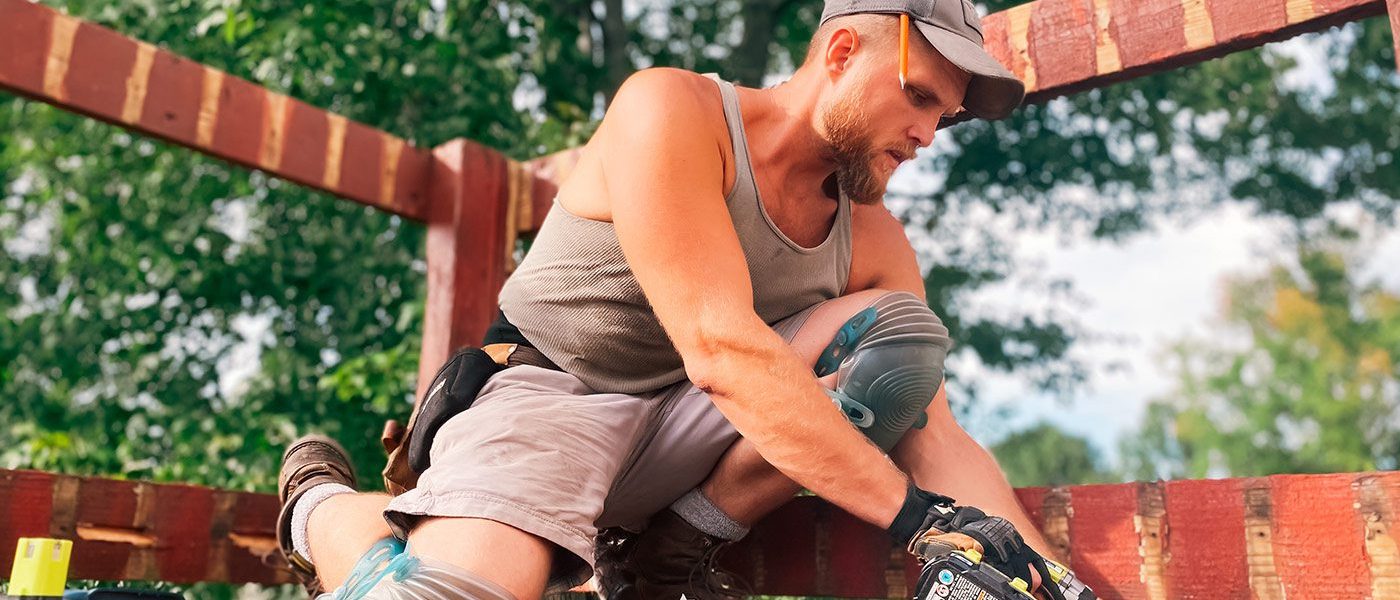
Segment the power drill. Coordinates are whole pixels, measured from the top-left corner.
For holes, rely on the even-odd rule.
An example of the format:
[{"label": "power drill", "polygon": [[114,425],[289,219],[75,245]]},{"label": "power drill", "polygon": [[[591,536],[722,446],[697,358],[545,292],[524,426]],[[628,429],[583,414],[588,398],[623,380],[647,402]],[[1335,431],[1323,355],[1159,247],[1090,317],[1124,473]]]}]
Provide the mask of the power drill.
[{"label": "power drill", "polygon": [[[974,549],[952,551],[933,558],[924,563],[913,600],[1026,600],[1036,598],[1029,591],[1029,583],[1019,578],[1009,578],[998,570],[982,562],[982,555]],[[1064,567],[1050,560],[1045,560],[1052,580],[1045,585],[1056,585],[1067,600],[1096,600],[1096,595]]]}]

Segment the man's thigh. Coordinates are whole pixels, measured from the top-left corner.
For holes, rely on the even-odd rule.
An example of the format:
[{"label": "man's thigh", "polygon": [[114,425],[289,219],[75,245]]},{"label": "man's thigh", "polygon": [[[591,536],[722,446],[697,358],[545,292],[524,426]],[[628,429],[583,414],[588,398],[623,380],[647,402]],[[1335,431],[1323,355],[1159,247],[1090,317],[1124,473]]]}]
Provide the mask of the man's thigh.
[{"label": "man's thigh", "polygon": [[[638,528],[651,516],[703,482],[724,454],[740,437],[738,433],[713,403],[708,395],[688,382],[682,382],[668,389],[660,396],[659,420],[654,430],[643,433],[637,452],[628,461],[609,494],[597,526]],[[874,303],[887,292],[880,290],[870,290],[822,302],[774,324],[773,328],[807,364],[815,365],[818,357],[846,321]]]}]

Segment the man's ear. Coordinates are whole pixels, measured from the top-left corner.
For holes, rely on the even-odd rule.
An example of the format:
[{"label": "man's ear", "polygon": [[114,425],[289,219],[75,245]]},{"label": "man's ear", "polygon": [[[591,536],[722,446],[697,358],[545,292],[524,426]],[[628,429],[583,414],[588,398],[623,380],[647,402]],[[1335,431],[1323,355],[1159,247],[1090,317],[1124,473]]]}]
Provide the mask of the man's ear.
[{"label": "man's ear", "polygon": [[827,41],[824,56],[824,65],[829,74],[834,75],[845,72],[850,66],[851,61],[861,44],[859,36],[853,27],[840,27],[831,34]]}]

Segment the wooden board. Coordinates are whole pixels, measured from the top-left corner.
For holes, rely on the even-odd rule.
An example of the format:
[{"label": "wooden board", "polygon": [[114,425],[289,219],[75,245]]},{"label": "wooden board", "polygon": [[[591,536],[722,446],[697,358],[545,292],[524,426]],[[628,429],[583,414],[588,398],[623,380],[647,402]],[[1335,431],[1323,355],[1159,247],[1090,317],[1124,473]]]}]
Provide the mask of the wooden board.
[{"label": "wooden board", "polygon": [[9,574],[14,554],[9,551],[20,537],[52,537],[75,540],[69,579],[200,581],[279,583],[290,581],[286,575],[266,568],[261,557],[276,550],[274,524],[278,508],[275,496],[227,491],[203,487],[64,476],[39,471],[0,471],[0,544],[0,573]]},{"label": "wooden board", "polygon": [[[1398,598],[1400,587],[1400,472],[1382,472],[1035,488],[1016,490],[1019,498],[1050,540],[1069,549],[1072,568],[1106,599],[1331,598]],[[0,471],[0,548],[10,548],[20,536],[57,537],[76,540],[70,578],[285,583],[286,575],[264,567],[259,556],[274,550],[275,497],[190,486],[72,477],[29,471]],[[762,522],[746,540],[725,552],[723,561],[761,593],[866,598],[907,598],[918,574],[917,564],[881,531],[812,496],[795,499]],[[8,572],[12,554],[0,551],[0,572]]]},{"label": "wooden board", "polygon": [[984,21],[987,50],[1027,84],[1028,103],[1041,103],[1052,98],[1198,62],[1294,36],[1385,13],[1385,0],[1039,0],[988,16]]},{"label": "wooden board", "polygon": [[1397,70],[1400,70],[1400,0],[1387,0],[1388,11],[1394,47],[1394,54],[1397,64]]},{"label": "wooden board", "polygon": [[496,298],[509,270],[516,229],[509,210],[518,205],[521,192],[512,193],[512,182],[520,182],[520,167],[493,150],[466,140],[454,140],[434,150],[426,248],[428,289],[418,383],[417,398],[423,398],[434,374],[455,350],[465,345],[480,345],[486,330],[498,310]]},{"label": "wooden board", "polygon": [[165,140],[223,159],[415,220],[424,221],[428,153],[395,136],[311,106],[146,43],[26,0],[0,0],[0,88]]}]

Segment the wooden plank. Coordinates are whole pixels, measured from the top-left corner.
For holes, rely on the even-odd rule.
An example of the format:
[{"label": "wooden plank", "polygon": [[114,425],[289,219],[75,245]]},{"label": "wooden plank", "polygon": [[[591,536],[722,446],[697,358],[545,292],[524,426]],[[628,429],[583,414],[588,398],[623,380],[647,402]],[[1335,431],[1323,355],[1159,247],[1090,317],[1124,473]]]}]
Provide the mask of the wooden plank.
[{"label": "wooden plank", "polygon": [[1356,478],[1352,485],[1356,501],[1355,505],[1356,515],[1361,526],[1364,543],[1365,563],[1371,578],[1370,593],[1372,598],[1400,598],[1400,512],[1396,511],[1400,494],[1400,473],[1393,472],[1364,474]]},{"label": "wooden plank", "polygon": [[506,249],[509,194],[509,161],[500,153],[470,141],[458,139],[434,149],[430,190],[432,211],[429,215],[426,246],[428,286],[417,398],[422,398],[434,373],[456,349],[469,344],[481,344],[486,329],[497,312],[497,294],[505,279],[509,254]]},{"label": "wooden plank", "polygon": [[1140,540],[1137,523],[1139,511],[1138,486],[1134,484],[1120,485],[1094,485],[1073,487],[1071,493],[1073,509],[1069,524],[1072,538],[1071,559],[1074,571],[1089,585],[1106,597],[1147,598],[1146,590],[1140,578],[1142,562],[1139,552]]},{"label": "wooden plank", "polygon": [[1259,600],[1284,600],[1284,592],[1278,572],[1278,562],[1275,554],[1273,541],[1275,530],[1273,519],[1274,512],[1271,482],[1267,480],[1259,480],[1246,485],[1244,490],[1244,525],[1246,558],[1249,586],[1253,596]]},{"label": "wooden plank", "polygon": [[1356,542],[1365,539],[1365,526],[1355,506],[1357,502],[1354,492],[1355,479],[1313,475],[1270,477],[1273,512],[1273,553],[1285,596],[1291,598],[1363,598],[1371,595],[1370,574],[1363,545]]},{"label": "wooden plank", "polygon": [[1174,481],[1165,483],[1165,503],[1167,542],[1166,580],[1168,597],[1190,599],[1241,598],[1250,597],[1245,547],[1243,491],[1240,480],[1210,480],[1206,481]]},{"label": "wooden plank", "polygon": [[148,73],[141,87],[145,88],[144,100],[139,112],[139,125],[156,135],[190,147],[196,143],[201,103],[204,92],[205,67],[166,51],[155,51]]},{"label": "wooden plank", "polygon": [[[395,136],[344,119],[98,25],[82,21],[26,0],[0,0],[0,88],[227,160],[418,221],[426,220],[426,182],[428,153]],[[341,161],[348,155],[369,169],[347,175]],[[379,157],[380,162],[365,164],[365,157]],[[397,147],[391,156],[384,153],[387,146]]]},{"label": "wooden plank", "polygon": [[[266,583],[281,583],[289,580],[284,573],[272,571],[261,562],[261,555],[276,546],[272,526],[278,507],[274,496],[221,491],[203,487],[63,476],[40,472],[0,470],[0,506],[7,518],[0,522],[0,546],[11,548],[19,537],[56,537],[75,540],[69,579],[158,580],[177,582],[216,581]],[[0,572],[8,573],[13,561],[13,553],[0,551]]]},{"label": "wooden plank", "polygon": [[[1028,84],[1028,103],[1042,103],[1052,98],[1198,62],[1351,21],[1384,13],[1386,0],[1092,0],[1038,0],[985,18],[987,49]],[[1025,14],[1029,14],[1028,26],[1020,24]],[[1017,49],[1026,49],[1024,58]]]},{"label": "wooden plank", "polygon": [[[1400,530],[1400,472],[1275,476],[1266,478],[1034,488],[1016,491],[1028,511],[1043,527],[1065,512],[1073,534],[1072,567],[1105,598],[1394,598],[1400,591]],[[259,557],[275,551],[274,522],[278,507],[275,497],[194,486],[72,477],[32,471],[0,471],[0,548],[10,548],[20,536],[49,536],[76,540],[70,578],[285,583],[286,575],[267,568]],[[750,536],[725,553],[722,559],[760,593],[865,598],[907,598],[918,574],[917,564],[881,531],[814,497],[800,497],[761,522]],[[0,572],[8,572],[13,554],[0,551]]]},{"label": "wooden plank", "polygon": [[1397,64],[1397,70],[1400,70],[1400,0],[1387,0],[1388,13],[1391,26],[1394,48],[1394,54]]}]

